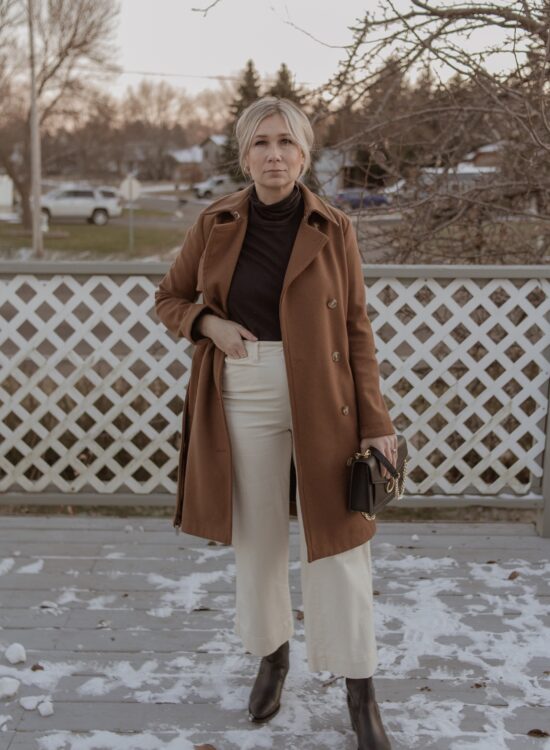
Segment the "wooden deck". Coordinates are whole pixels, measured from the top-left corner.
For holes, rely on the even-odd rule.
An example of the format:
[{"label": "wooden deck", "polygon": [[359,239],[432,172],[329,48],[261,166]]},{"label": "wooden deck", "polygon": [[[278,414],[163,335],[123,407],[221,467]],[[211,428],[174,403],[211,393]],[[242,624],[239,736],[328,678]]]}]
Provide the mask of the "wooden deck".
[{"label": "wooden deck", "polygon": [[[307,671],[300,592],[297,527],[292,522],[290,577],[296,631],[291,644],[291,665],[279,714],[262,728],[247,721],[246,704],[258,660],[244,651],[232,628],[234,609],[234,569],[232,548],[173,533],[169,519],[126,519],[43,516],[0,517],[0,676],[21,680],[16,697],[0,699],[0,750],[187,750],[206,742],[218,750],[354,750],[356,746],[347,715],[344,678]],[[527,733],[550,732],[550,541],[539,538],[530,524],[380,523],[372,544],[379,667],[375,677],[378,701],[395,750],[548,750],[550,738]],[[19,705],[21,697],[46,696],[53,701],[54,714],[44,717]],[[10,665],[2,651],[16,641],[26,647],[26,662]]]}]

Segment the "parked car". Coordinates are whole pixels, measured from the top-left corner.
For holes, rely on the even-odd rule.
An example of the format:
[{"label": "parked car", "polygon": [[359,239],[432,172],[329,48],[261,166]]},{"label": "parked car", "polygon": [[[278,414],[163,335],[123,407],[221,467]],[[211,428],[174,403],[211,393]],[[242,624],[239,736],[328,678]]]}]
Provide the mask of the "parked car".
[{"label": "parked car", "polygon": [[85,186],[78,186],[74,187],[63,187],[50,191],[41,198],[41,207],[42,213],[49,218],[80,218],[85,219],[90,223],[100,226],[106,225],[110,218],[120,216],[122,212],[122,199],[118,191],[114,188],[106,186],[97,187]]},{"label": "parked car", "polygon": [[348,209],[354,209],[385,205],[389,203],[388,199],[384,194],[372,193],[363,188],[348,188],[337,192],[333,199],[334,204],[339,208]]},{"label": "parked car", "polygon": [[210,198],[219,195],[223,195],[234,191],[242,187],[242,184],[234,182],[232,178],[228,175],[214,175],[207,179],[194,185],[193,190],[197,198]]}]

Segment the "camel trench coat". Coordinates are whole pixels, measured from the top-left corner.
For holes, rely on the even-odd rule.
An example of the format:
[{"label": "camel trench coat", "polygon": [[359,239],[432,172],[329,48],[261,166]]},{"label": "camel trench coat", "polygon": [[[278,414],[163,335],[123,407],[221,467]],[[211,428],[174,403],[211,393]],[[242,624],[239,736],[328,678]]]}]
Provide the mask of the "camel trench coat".
[{"label": "camel trench coat", "polygon": [[[360,439],[395,433],[381,390],[372,328],[366,312],[366,297],[359,250],[350,220],[343,212],[330,206],[299,182],[305,208],[288,264],[279,303],[280,322],[289,389],[296,463],[290,462],[290,512],[295,515],[296,483],[299,491],[309,562],[348,550],[369,540],[375,533],[377,523],[347,509],[347,458],[359,449]],[[232,541],[232,471],[231,448],[222,397],[222,379],[225,353],[208,337],[192,338],[191,328],[196,317],[204,308],[228,320],[227,301],[229,289],[247,228],[249,187],[219,199],[202,211],[194,225],[188,230],[182,248],[155,291],[155,313],[174,336],[186,338],[195,345],[183,413],[174,525],[191,534],[228,544]]]}]

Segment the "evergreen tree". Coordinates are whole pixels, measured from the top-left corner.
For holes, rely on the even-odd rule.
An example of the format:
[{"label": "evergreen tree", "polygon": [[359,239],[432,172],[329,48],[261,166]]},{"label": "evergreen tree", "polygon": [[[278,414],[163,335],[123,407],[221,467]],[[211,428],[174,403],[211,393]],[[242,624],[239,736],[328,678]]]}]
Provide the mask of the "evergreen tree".
[{"label": "evergreen tree", "polygon": [[257,99],[260,95],[260,88],[259,75],[255,67],[253,60],[249,59],[246,64],[243,74],[241,82],[238,87],[237,92],[237,97],[230,106],[231,113],[236,120],[244,109]]},{"label": "evergreen tree", "polygon": [[267,93],[272,96],[289,99],[299,105],[301,104],[304,98],[304,94],[294,85],[292,74],[285,63],[282,63],[277,73],[277,77],[273,85],[269,88]]},{"label": "evergreen tree", "polygon": [[242,177],[238,161],[238,147],[234,132],[235,124],[241,113],[253,102],[260,97],[260,90],[259,75],[251,59],[247,61],[234,101],[230,105],[231,119],[225,130],[227,140],[224,146],[219,166],[221,171],[230,174],[236,182]]}]

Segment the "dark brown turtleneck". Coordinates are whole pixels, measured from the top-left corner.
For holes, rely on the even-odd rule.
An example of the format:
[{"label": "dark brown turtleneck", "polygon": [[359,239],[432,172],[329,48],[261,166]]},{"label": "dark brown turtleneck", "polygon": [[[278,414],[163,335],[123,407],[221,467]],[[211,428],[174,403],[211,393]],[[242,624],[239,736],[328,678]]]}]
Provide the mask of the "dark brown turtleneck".
[{"label": "dark brown turtleneck", "polygon": [[241,324],[257,336],[259,340],[280,341],[282,337],[279,318],[279,301],[286,270],[299,225],[304,213],[303,197],[299,188],[296,184],[293,191],[283,200],[267,205],[260,201],[254,186],[250,194],[249,214],[246,234],[228,294],[228,310],[230,319]]}]

